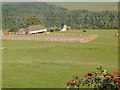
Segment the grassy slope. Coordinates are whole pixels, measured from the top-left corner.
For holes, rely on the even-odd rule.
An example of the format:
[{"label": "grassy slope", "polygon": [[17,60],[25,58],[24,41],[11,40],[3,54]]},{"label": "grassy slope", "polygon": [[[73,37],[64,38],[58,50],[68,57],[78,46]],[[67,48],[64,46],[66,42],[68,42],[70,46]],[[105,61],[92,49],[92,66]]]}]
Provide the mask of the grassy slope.
[{"label": "grassy slope", "polygon": [[[52,42],[48,42],[28,41],[3,41],[3,46],[7,47],[7,49],[3,51],[3,88],[13,88],[17,87],[26,88],[54,88],[65,87],[66,83],[65,81],[72,79],[72,75],[77,75],[81,76],[85,73],[92,71],[97,71],[94,69],[100,65],[103,65],[109,72],[113,72],[117,70],[118,49],[117,46],[117,37],[114,37],[114,33],[118,32],[116,31],[90,31],[85,34],[97,34],[99,35],[98,39],[95,40],[87,43],[82,44],[78,43],[72,43]],[[78,32],[76,33],[80,33],[84,34],[82,32]],[[70,32],[65,32],[68,33],[72,33]]]},{"label": "grassy slope", "polygon": [[114,2],[53,2],[49,4],[53,4],[59,7],[67,8],[71,10],[78,9],[84,9],[92,11],[103,11],[107,10],[112,11],[118,11],[118,3]]}]

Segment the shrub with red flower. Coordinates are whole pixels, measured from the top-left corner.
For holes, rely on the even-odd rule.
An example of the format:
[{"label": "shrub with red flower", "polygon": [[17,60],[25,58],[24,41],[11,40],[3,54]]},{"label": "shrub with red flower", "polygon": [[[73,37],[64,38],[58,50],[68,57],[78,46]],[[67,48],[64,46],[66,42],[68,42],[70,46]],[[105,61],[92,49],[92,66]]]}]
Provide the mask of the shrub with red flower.
[{"label": "shrub with red flower", "polygon": [[111,74],[112,73],[109,73],[105,70],[102,69],[102,66],[99,68],[96,69],[100,71],[96,72],[92,72],[92,73],[90,72],[83,75],[85,77],[81,78],[77,77],[79,76],[74,76],[74,77],[71,81],[67,81],[67,88],[80,88],[86,86],[90,87],[91,88],[97,88],[101,90],[109,90],[107,89],[116,90],[120,90],[120,74],[119,72],[115,72]]}]

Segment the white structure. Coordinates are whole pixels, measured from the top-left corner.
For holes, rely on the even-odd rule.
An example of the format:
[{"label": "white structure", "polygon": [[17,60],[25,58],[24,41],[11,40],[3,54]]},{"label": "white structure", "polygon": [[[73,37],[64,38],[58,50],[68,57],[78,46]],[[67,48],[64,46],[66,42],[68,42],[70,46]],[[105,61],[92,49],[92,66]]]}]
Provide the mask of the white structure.
[{"label": "white structure", "polygon": [[62,30],[60,31],[64,32],[68,29],[66,29],[67,27],[68,26],[64,25]]},{"label": "white structure", "polygon": [[27,28],[26,29],[27,33],[29,34],[33,34],[40,33],[47,32],[47,28],[43,26],[39,25],[34,25],[36,26],[30,26]]},{"label": "white structure", "polygon": [[19,29],[18,34],[19,35],[25,35],[26,32],[24,28],[20,28],[22,29]]}]

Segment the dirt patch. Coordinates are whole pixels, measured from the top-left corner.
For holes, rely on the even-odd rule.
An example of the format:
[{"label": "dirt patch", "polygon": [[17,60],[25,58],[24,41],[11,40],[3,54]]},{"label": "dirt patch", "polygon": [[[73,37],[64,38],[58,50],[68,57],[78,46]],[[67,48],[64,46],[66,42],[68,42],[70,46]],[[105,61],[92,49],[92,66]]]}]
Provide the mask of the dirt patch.
[{"label": "dirt patch", "polygon": [[0,47],[0,50],[2,50],[6,49],[6,47]]}]

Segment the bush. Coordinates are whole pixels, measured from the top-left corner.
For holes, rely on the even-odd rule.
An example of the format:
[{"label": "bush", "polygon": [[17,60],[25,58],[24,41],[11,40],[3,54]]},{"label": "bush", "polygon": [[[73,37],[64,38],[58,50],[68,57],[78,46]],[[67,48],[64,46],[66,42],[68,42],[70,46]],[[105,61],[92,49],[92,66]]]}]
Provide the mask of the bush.
[{"label": "bush", "polygon": [[56,28],[55,31],[60,31],[60,29]]},{"label": "bush", "polygon": [[18,32],[18,28],[16,27],[12,27],[10,30],[10,32]]},{"label": "bush", "polygon": [[88,86],[88,88],[98,88],[98,90],[120,90],[120,74],[119,72],[115,72],[111,74],[112,73],[108,73],[108,71],[101,68],[103,67],[101,65],[99,68],[95,68],[99,71],[97,72],[89,72],[83,75],[85,77],[81,78],[78,76],[73,76],[73,79],[69,81],[67,81],[67,88],[79,88],[84,86]]},{"label": "bush", "polygon": [[94,26],[93,29],[98,29],[98,27],[96,26]]}]

